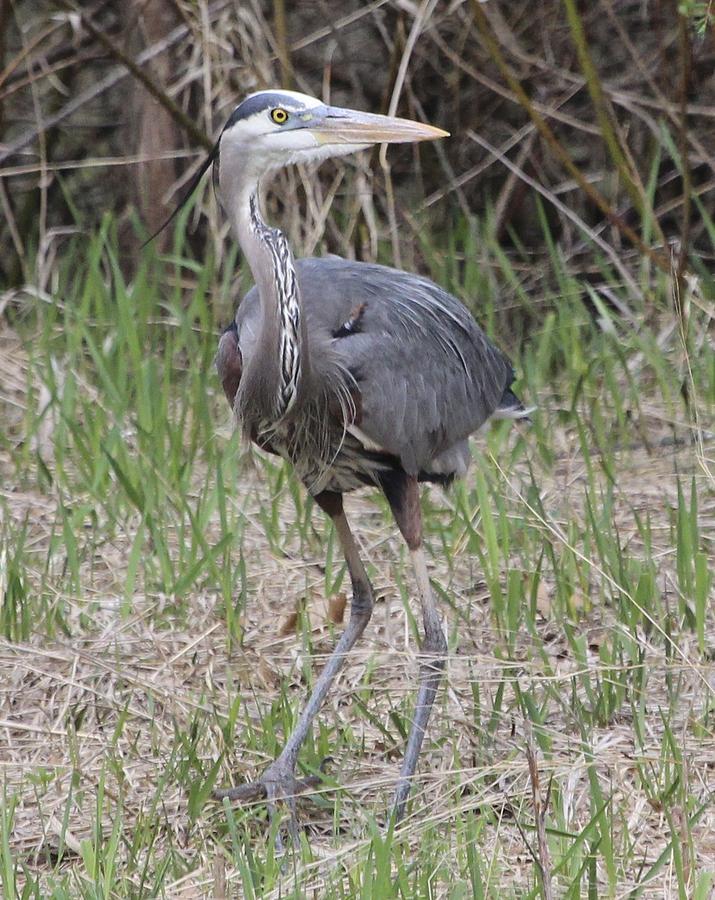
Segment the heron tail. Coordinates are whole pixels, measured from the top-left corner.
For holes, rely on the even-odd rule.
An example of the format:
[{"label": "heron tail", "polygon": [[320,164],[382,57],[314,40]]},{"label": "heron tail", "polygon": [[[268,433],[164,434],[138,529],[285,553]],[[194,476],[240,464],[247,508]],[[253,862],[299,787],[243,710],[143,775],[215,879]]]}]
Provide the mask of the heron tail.
[{"label": "heron tail", "polygon": [[494,418],[511,419],[525,419],[530,422],[530,414],[537,408],[534,406],[526,408],[517,396],[513,392],[510,387],[506,387],[499,404],[494,413]]}]

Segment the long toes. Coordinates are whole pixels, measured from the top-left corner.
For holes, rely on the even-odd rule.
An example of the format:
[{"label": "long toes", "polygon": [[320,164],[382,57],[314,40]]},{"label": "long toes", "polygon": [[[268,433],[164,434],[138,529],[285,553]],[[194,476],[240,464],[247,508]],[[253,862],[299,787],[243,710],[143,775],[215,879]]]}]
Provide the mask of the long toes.
[{"label": "long toes", "polygon": [[[300,791],[310,786],[297,781],[290,773],[276,777],[267,771],[259,780],[227,789],[218,789],[213,792],[213,798],[220,801],[224,799],[241,803],[250,803],[264,800],[270,822],[282,822],[284,815],[281,807],[287,807],[288,816],[285,824],[292,843],[297,846],[301,837],[296,812],[295,797]],[[276,852],[280,855],[284,853],[286,849],[281,826],[276,832],[275,843]]]},{"label": "long toes", "polygon": [[293,797],[298,795],[319,787],[323,783],[323,779],[321,775],[313,775],[300,779],[296,779],[293,784]]},{"label": "long toes", "polygon": [[226,798],[232,801],[237,801],[243,803],[249,803],[258,801],[266,798],[268,794],[265,783],[257,781],[225,789],[215,789],[212,794],[215,800],[220,801]]},{"label": "long toes", "polygon": [[319,787],[324,783],[324,777],[327,773],[327,766],[334,761],[332,756],[328,756],[322,760],[318,768],[320,774],[311,775],[301,779],[294,779],[294,794],[297,795]]},{"label": "long toes", "polygon": [[267,800],[270,806],[275,806],[276,802],[285,801],[290,803],[297,794],[310,788],[315,780],[320,781],[314,777],[298,780],[291,776],[279,778],[269,777],[265,775],[253,782],[245,783],[234,787],[222,789],[215,789],[212,794],[214,800],[220,801],[227,799],[241,803],[249,803]]},{"label": "long toes", "polygon": [[269,767],[256,781],[225,789],[215,789],[212,794],[214,800],[221,801],[225,798],[242,803],[256,802],[267,799],[273,804],[282,800],[293,806],[294,797],[318,787],[323,783],[323,776],[326,772],[327,765],[333,761],[332,757],[327,757],[320,762],[319,770],[320,774],[312,775],[299,779],[291,772],[272,773]]}]

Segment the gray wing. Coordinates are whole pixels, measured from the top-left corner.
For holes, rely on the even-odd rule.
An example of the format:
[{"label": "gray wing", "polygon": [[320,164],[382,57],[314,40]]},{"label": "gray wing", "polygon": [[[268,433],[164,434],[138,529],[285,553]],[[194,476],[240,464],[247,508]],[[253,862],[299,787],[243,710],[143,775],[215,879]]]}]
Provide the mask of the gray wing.
[{"label": "gray wing", "polygon": [[[505,355],[489,341],[466,308],[457,299],[426,278],[387,267],[332,258],[296,260],[296,270],[308,325],[309,343],[318,351],[328,346],[355,379],[361,395],[362,414],[358,432],[373,445],[398,457],[407,473],[461,471],[466,466],[466,438],[496,412],[514,377],[511,365]],[[255,339],[259,319],[258,298],[255,288],[243,300],[235,317],[244,359]],[[315,369],[321,363],[314,352],[310,362]]]}]

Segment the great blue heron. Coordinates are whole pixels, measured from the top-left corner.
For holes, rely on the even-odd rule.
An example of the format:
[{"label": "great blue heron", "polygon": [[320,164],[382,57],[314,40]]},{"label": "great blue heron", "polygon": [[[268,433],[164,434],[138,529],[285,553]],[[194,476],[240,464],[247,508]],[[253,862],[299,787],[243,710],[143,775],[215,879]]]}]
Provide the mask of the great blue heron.
[{"label": "great blue heron", "polygon": [[271,90],[252,94],[234,110],[193,185],[212,164],[217,193],[257,284],[240,303],[233,323],[220,338],[216,363],[226,396],[245,435],[263,448],[286,458],[317,503],[333,520],[351,577],[353,594],[349,621],[280,755],[254,783],[215,792],[218,798],[291,801],[306,784],[295,776],[298,753],[337,673],[370,619],[375,596],[343,509],[342,494],[370,484],[383,490],[411,554],[424,625],[418,697],[394,801],[394,818],[402,819],[424,734],[445,664],[447,645],[434,600],[422,545],[419,481],[447,484],[466,472],[470,456],[468,437],[492,417],[523,417],[527,412],[510,388],[515,375],[506,356],[489,342],[464,305],[427,278],[382,266],[334,258],[294,260],[285,235],[264,223],[259,206],[258,185],[264,175],[287,165],[343,155],[377,144],[431,140],[448,135],[440,129],[412,121],[333,107],[301,93]]}]

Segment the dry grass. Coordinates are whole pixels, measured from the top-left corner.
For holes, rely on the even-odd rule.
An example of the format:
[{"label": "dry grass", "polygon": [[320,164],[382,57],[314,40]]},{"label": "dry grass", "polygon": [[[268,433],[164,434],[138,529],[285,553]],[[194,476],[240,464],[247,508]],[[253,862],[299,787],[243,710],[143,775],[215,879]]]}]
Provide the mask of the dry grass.
[{"label": "dry grass", "polygon": [[[274,703],[281,690],[294,708],[306,694],[305,677],[332,648],[334,631],[324,593],[322,519],[314,514],[315,537],[307,544],[288,527],[297,514],[290,493],[281,488],[278,515],[287,536],[280,556],[267,553],[260,512],[277,502],[260,462],[242,466],[235,499],[248,523],[240,544],[252,586],[242,618],[243,644],[227,647],[225,621],[217,591],[193,590],[181,598],[148,591],[134,593],[128,615],[122,594],[133,533],[116,535],[80,566],[81,589],[60,596],[67,634],[48,639],[39,621],[30,640],[0,642],[2,767],[5,796],[17,798],[9,850],[35,873],[50,871],[62,850],[61,872],[81,868],[82,842],[91,841],[100,820],[105,839],[119,819],[124,842],[152,815],[157,820],[149,854],[156,860],[175,853],[187,874],[168,877],[162,889],[170,897],[216,896],[220,886],[240,884],[242,876],[222,849],[222,810],[207,804],[197,818],[189,814],[186,777],[178,775],[179,735],[189,739],[205,768],[226,752],[219,718],[242,696],[235,741],[219,777],[250,778],[268,762],[270,741],[241,738],[243,728],[275,727]],[[715,862],[715,817],[710,800],[715,762],[712,720],[713,664],[698,653],[695,636],[679,630],[676,651],[658,633],[664,621],[639,631],[648,659],[647,731],[636,740],[632,710],[626,703],[606,722],[589,724],[587,748],[574,697],[588,704],[579,672],[607,680],[623,673],[618,664],[606,665],[599,653],[614,630],[628,632],[616,609],[598,602],[599,565],[591,569],[592,595],[574,591],[569,612],[587,653],[578,660],[564,628],[553,575],[542,579],[531,626],[520,629],[506,655],[477,559],[468,552],[443,555],[432,528],[432,575],[452,599],[444,609],[450,645],[448,676],[434,717],[404,838],[414,854],[433,829],[448,829],[471,810],[491,823],[480,834],[480,854],[516,896],[534,884],[533,862],[521,823],[530,817],[531,796],[524,719],[514,692],[521,690],[543,701],[546,714],[539,726],[541,784],[552,784],[562,828],[580,834],[595,814],[589,774],[595,770],[609,803],[619,896],[625,896],[672,841],[672,824],[682,822],[682,854],[692,868],[688,883]],[[323,895],[338,869],[353,869],[369,846],[363,810],[381,817],[399,769],[400,740],[389,742],[390,716],[407,710],[416,679],[415,643],[402,595],[409,580],[396,530],[368,497],[351,499],[349,510],[381,598],[366,637],[341,674],[321,718],[339,745],[331,772],[344,791],[334,814],[332,788],[318,807],[302,804],[314,860],[301,869],[302,890]],[[618,481],[613,525],[624,548],[644,553],[634,515],[648,516],[663,593],[677,592],[671,511],[678,506],[677,483],[700,471],[693,447],[686,443],[650,453],[644,446],[615,453]],[[587,531],[588,468],[570,427],[551,430],[557,463],[539,473],[544,535]],[[22,488],[7,448],[0,453],[0,491],[6,535],[27,524],[25,587],[30,603],[51,550],[56,498],[44,491]],[[27,359],[15,335],[5,327],[0,395],[4,415],[22,417],[27,399]],[[688,829],[682,820],[694,812],[673,798],[659,805],[657,786],[669,735],[675,737],[687,802],[708,807]],[[640,896],[677,896],[677,873],[667,863]],[[525,461],[512,466],[502,494],[526,493],[530,478]],[[433,517],[455,516],[452,496],[432,495]],[[713,538],[715,506],[711,495],[701,506],[701,528]],[[458,867],[456,845],[445,842],[441,864]],[[474,688],[492,719],[475,717]],[[208,534],[217,540],[221,525],[214,515]],[[653,770],[652,792],[643,785],[643,771]],[[262,843],[261,828],[250,825],[254,841]],[[494,701],[500,687],[507,689],[503,704]],[[598,861],[597,882],[609,881]],[[451,896],[447,882],[434,895]],[[25,470],[22,481],[32,483],[35,474]],[[278,885],[265,896],[281,896]]]},{"label": "dry grass", "polygon": [[[511,336],[525,395],[540,406],[532,430],[498,430],[475,443],[475,465],[465,484],[447,495],[430,491],[424,505],[432,577],[441,595],[451,654],[406,821],[396,835],[379,832],[400,764],[416,684],[418,627],[410,610],[411,577],[404,549],[378,497],[352,497],[348,509],[380,599],[366,636],[348,661],[300,757],[306,772],[335,757],[316,803],[300,801],[308,844],[280,866],[262,808],[227,810],[207,801],[212,786],[252,778],[275,756],[339,631],[346,585],[330,528],[273,461],[238,449],[211,367],[216,327],[233,312],[235,293],[205,259],[232,264],[227,228],[208,189],[191,214],[188,250],[178,236],[172,265],[137,255],[124,213],[160,129],[172,124],[159,108],[137,129],[142,96],[128,88],[123,68],[52,8],[51,28],[41,8],[18,0],[18,28],[5,47],[0,102],[10,148],[0,151],[4,255],[0,273],[19,290],[0,293],[0,873],[4,892],[36,897],[537,897],[710,897],[715,869],[715,623],[711,566],[715,550],[713,314],[712,247],[712,42],[698,40],[671,6],[618,6],[602,0],[564,22],[561,3],[542,5],[538,28],[524,30],[524,5],[384,1],[331,10],[320,4],[165,1],[178,26],[155,43],[141,33],[157,84],[212,136],[240,95],[282,81],[335,102],[378,110],[398,101],[403,113],[444,125],[461,137],[430,152],[369,159],[283,174],[267,205],[302,255],[332,251],[350,258],[385,259],[425,270],[475,307],[480,321]],[[135,199],[147,218],[161,214],[195,169],[173,166],[196,151],[176,129],[169,163]],[[137,23],[101,2],[89,10],[131,56]],[[677,269],[699,272],[700,282],[682,279],[683,303],[632,242],[667,270],[673,236]],[[113,205],[123,217],[118,239],[110,222],[90,239],[70,236]],[[430,223],[405,210],[426,193]],[[37,159],[4,158],[37,140]]]}]

